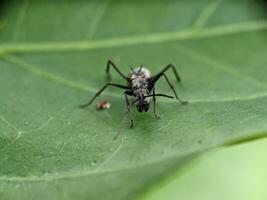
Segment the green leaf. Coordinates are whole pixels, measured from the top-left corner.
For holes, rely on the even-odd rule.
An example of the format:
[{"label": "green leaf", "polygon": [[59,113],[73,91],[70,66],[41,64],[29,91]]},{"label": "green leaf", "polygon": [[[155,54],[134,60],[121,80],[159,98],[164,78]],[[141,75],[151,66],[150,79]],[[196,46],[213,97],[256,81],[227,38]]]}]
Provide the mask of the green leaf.
[{"label": "green leaf", "polygon": [[[210,1],[206,0],[196,1],[63,1],[9,1],[3,5],[0,16],[0,106],[0,199],[117,199],[132,199],[139,197],[153,185],[162,183],[162,178],[174,171],[181,170],[197,156],[212,148],[239,143],[267,136],[267,113],[267,72],[266,61],[267,23],[263,4],[258,1]],[[85,109],[76,108],[80,104],[85,103],[106,83],[105,68],[108,59],[112,59],[125,74],[129,72],[129,65],[138,66],[143,63],[154,74],[171,62],[176,66],[182,78],[182,85],[175,85],[180,97],[190,102],[187,106],[181,105],[176,101],[159,98],[157,102],[157,112],[161,116],[160,120],[155,120],[152,111],[144,114],[134,112],[135,126],[131,129],[125,117],[125,105],[122,90],[109,88],[98,100],[108,100],[112,106],[110,110],[98,111],[92,106]],[[157,91],[173,95],[164,80],[157,82]],[[123,80],[113,72],[113,82],[124,84]],[[119,129],[122,133],[117,140],[113,140]],[[167,73],[173,84],[175,80],[171,72]]]},{"label": "green leaf", "polygon": [[[267,195],[266,187],[267,183],[266,176],[267,178],[267,170],[266,172],[267,164],[266,156],[267,150],[267,139],[263,139],[258,141],[247,143],[229,148],[225,148],[208,153],[209,158],[207,156],[195,165],[194,168],[180,176],[170,182],[163,187],[149,194],[145,199],[148,200],[163,200],[161,199],[176,200],[178,196],[180,199],[193,200],[201,198],[209,200],[213,199],[222,200],[234,200],[238,199],[247,200],[255,199],[260,200],[265,200]],[[194,192],[192,192],[192,188],[194,188]]]}]

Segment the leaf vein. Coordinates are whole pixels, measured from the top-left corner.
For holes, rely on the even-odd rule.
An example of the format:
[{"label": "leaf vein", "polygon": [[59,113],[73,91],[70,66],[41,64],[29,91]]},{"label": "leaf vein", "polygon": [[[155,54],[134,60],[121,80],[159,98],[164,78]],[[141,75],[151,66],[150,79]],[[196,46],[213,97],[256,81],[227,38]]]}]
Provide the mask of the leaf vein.
[{"label": "leaf vein", "polygon": [[239,71],[234,69],[233,67],[229,67],[224,64],[217,62],[219,61],[214,61],[214,60],[208,57],[192,51],[180,45],[180,46],[175,48],[181,53],[193,59],[195,59],[204,63],[214,68],[218,69],[227,73],[233,76],[238,77],[250,82],[260,88],[262,88],[266,89],[267,87],[267,85],[250,76],[243,74]]},{"label": "leaf vein", "polygon": [[3,152],[17,140],[21,137],[22,133],[22,131],[21,131],[15,126],[1,115],[0,116],[0,120],[13,129],[17,132],[17,135],[6,145],[1,149],[0,148],[0,153],[2,153]]},{"label": "leaf vein", "polygon": [[[36,76],[53,82],[67,87],[93,93],[97,92],[97,89],[83,85],[83,84],[76,83],[50,73],[39,69],[35,66],[28,63],[16,57],[10,55],[4,54],[6,55],[2,58],[13,66],[15,66],[28,72]],[[261,93],[257,93],[243,97],[238,97],[240,96],[227,98],[227,97],[210,100],[204,99],[189,99],[187,100],[191,103],[213,103],[224,102],[239,101],[243,101],[254,100],[259,98],[263,98],[267,97],[267,92],[263,92]],[[120,97],[122,96],[116,93],[106,92],[105,93],[106,95],[114,97]],[[174,100],[163,99],[159,99],[158,102],[169,102],[176,103],[176,101]],[[179,51],[183,51],[185,50],[181,50]]]},{"label": "leaf vein", "polygon": [[14,125],[6,119],[1,115],[0,116],[0,121],[1,121],[13,129],[17,132],[17,134],[14,139],[13,139],[6,145],[1,149],[0,148],[0,153],[2,153],[4,151],[16,141],[20,138],[22,138],[28,143],[31,143],[29,144],[33,145],[31,142],[24,138],[23,138],[23,134],[31,132],[38,131],[42,130],[44,127],[48,125],[48,124],[52,119],[52,117],[48,117],[50,118],[46,121],[39,127],[35,129],[29,130],[20,130]]},{"label": "leaf vein", "polygon": [[198,16],[193,24],[193,27],[198,27],[198,28],[203,26],[207,22],[210,17],[216,10],[223,0],[210,0],[210,1],[202,11],[199,16]]},{"label": "leaf vein", "polygon": [[116,149],[117,150],[114,150],[112,154],[104,161],[93,170],[98,170],[102,168],[104,167],[102,166],[104,166],[108,163],[116,156],[123,146],[123,139],[121,139],[120,143]]},{"label": "leaf vein", "polygon": [[14,29],[16,30],[14,30],[13,41],[15,41],[16,40],[18,36],[19,30],[20,29],[25,17],[29,4],[29,0],[25,0],[23,5],[21,7],[18,13],[16,25]]},{"label": "leaf vein", "polygon": [[204,28],[196,30],[191,29],[182,31],[168,32],[158,33],[145,35],[133,36],[117,38],[101,39],[92,41],[80,41],[58,42],[44,42],[36,43],[28,44],[30,43],[12,44],[2,44],[0,47],[0,53],[7,53],[46,52],[53,52],[76,51],[85,51],[95,49],[102,49],[143,44],[154,44],[173,41],[179,41],[196,39],[228,35],[233,34],[248,32],[258,31],[267,29],[267,21],[254,21],[250,22],[245,22],[233,24],[224,25],[208,28]]},{"label": "leaf vein", "polygon": [[111,1],[112,0],[107,0],[103,3],[101,3],[101,6],[97,11],[93,21],[90,25],[90,27],[89,27],[87,35],[88,35],[89,39],[93,38],[93,36],[94,36],[99,25],[103,17],[106,12]]},{"label": "leaf vein", "polygon": [[220,148],[237,145],[247,142],[252,141],[259,139],[266,138],[267,136],[267,132],[265,131],[264,131],[260,133],[253,133],[253,135],[241,136],[237,138],[221,143],[213,145],[204,149],[198,150],[194,152],[189,152],[185,154],[177,154],[171,155],[162,159],[154,160],[153,161],[145,162],[141,164],[134,165],[130,167],[120,167],[112,169],[108,168],[108,169],[84,171],[82,172],[73,172],[73,174],[66,174],[55,176],[54,177],[52,173],[50,176],[41,176],[19,177],[14,177],[0,176],[0,181],[17,182],[32,182],[49,181],[78,178],[85,177],[93,175],[100,175],[110,173],[114,173],[124,171],[134,170],[145,167],[149,165],[156,165],[163,162],[177,158],[178,155],[182,157],[185,156],[199,155],[215,148]]}]

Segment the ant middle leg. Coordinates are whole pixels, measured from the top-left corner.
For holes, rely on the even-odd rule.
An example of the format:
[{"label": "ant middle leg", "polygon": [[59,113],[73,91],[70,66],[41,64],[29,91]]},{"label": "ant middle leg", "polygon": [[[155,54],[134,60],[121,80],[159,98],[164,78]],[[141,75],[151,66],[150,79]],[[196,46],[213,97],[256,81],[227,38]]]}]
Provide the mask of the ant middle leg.
[{"label": "ant middle leg", "polygon": [[131,124],[130,127],[133,127],[134,126],[134,122],[131,111],[131,108],[128,96],[129,94],[129,96],[133,94],[129,91],[126,91],[124,92],[126,105],[127,107],[127,111],[129,114],[131,120]]},{"label": "ant middle leg", "polygon": [[160,118],[156,113],[156,102],[155,89],[155,85],[153,88],[153,112],[156,119],[160,119]]},{"label": "ant middle leg", "polygon": [[104,85],[94,96],[88,103],[80,106],[82,108],[86,107],[92,104],[95,99],[109,86],[112,86],[123,89],[131,89],[127,86],[125,86],[113,83],[108,83]]},{"label": "ant middle leg", "polygon": [[109,83],[111,81],[110,68],[111,65],[121,77],[128,81],[130,81],[129,77],[125,76],[117,67],[111,60],[108,60],[107,65],[106,71],[108,80]]}]

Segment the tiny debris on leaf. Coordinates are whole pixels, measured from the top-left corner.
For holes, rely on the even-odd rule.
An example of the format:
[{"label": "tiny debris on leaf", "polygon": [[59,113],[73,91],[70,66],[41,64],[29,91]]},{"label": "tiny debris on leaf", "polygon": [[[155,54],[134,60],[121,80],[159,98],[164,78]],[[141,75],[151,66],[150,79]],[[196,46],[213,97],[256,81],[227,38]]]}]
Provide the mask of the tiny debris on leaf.
[{"label": "tiny debris on leaf", "polygon": [[99,110],[110,109],[111,105],[109,102],[105,101],[101,101],[96,104],[96,109]]}]

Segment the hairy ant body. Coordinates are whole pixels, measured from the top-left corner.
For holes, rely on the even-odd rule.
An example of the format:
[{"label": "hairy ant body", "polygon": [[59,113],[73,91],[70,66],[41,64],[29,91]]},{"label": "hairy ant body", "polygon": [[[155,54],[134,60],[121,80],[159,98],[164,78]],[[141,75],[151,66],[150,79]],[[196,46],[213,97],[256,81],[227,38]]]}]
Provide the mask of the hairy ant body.
[{"label": "hairy ant body", "polygon": [[[166,74],[165,73],[168,69],[172,69],[175,76],[178,82],[181,82],[181,79],[174,65],[170,64],[163,68],[160,72],[153,76],[151,76],[149,70],[145,68],[141,67],[135,69],[131,68],[131,72],[129,76],[125,76],[116,66],[111,60],[108,60],[106,70],[108,79],[108,83],[103,86],[88,103],[81,106],[79,106],[83,108],[88,106],[92,104],[92,103],[108,86],[112,86],[126,90],[124,93],[127,109],[128,112],[131,118],[131,127],[133,127],[134,122],[131,113],[131,106],[135,104],[139,112],[146,112],[149,110],[149,106],[151,102],[151,97],[154,104],[153,111],[154,114],[157,119],[159,118],[156,112],[156,98],[157,96],[169,98],[173,98],[175,97],[163,94],[155,93],[155,85],[159,78],[163,76],[167,82],[173,92],[176,99],[182,104],[186,104],[187,102],[180,99],[177,94],[173,86],[170,82]],[[112,83],[111,82],[110,70],[110,66],[112,66],[118,74],[128,82],[128,86]],[[135,101],[131,104],[130,104],[129,100],[129,96],[135,97]]]}]

